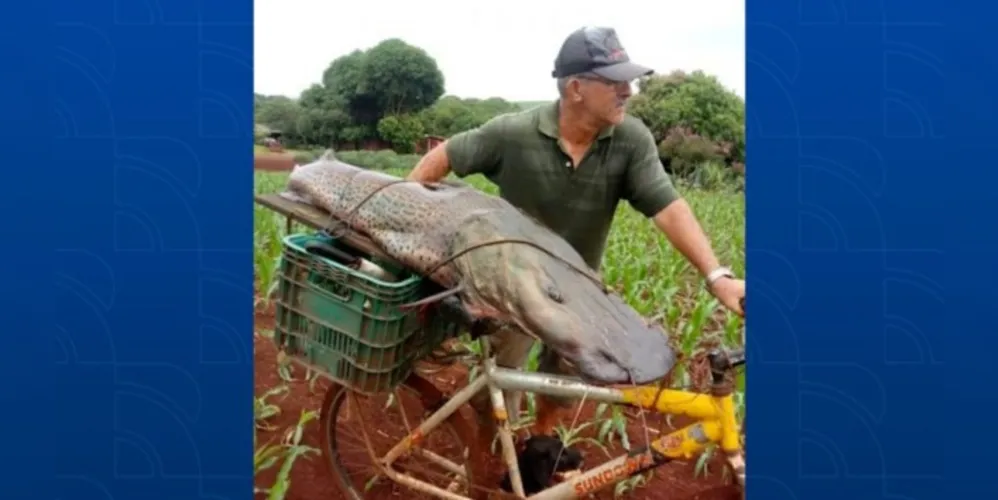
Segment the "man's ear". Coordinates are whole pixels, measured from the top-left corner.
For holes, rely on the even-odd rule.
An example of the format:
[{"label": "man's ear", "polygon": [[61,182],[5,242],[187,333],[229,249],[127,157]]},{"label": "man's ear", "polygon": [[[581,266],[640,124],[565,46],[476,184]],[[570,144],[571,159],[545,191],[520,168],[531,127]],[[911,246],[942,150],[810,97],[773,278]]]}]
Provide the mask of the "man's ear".
[{"label": "man's ear", "polygon": [[566,87],[567,93],[572,101],[577,103],[582,101],[583,97],[582,90],[583,92],[583,83],[581,79],[575,78],[571,78],[568,83]]}]

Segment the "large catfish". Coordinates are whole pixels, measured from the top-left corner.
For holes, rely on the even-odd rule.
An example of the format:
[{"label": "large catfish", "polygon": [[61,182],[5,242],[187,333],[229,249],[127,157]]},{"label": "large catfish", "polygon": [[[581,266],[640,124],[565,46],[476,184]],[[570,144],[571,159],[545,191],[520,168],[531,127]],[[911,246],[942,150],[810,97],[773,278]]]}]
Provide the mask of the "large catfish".
[{"label": "large catfish", "polygon": [[604,288],[594,272],[565,240],[503,199],[466,187],[445,183],[423,184],[356,167],[326,155],[315,162],[297,167],[290,176],[285,196],[312,204],[367,237],[394,259],[450,290],[471,319],[487,318],[513,325],[551,347],[573,365],[584,379],[601,384],[644,384],[664,377],[676,361],[663,328],[650,324],[616,294]]}]

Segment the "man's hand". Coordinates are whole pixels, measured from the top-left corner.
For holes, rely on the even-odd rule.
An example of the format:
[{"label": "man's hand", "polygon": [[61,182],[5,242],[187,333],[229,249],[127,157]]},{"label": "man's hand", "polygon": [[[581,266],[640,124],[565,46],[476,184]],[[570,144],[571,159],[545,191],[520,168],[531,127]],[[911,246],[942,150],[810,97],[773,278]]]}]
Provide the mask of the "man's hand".
[{"label": "man's hand", "polygon": [[428,183],[438,182],[445,178],[450,171],[449,162],[446,151],[446,142],[437,145],[421,158],[406,178],[407,180]]},{"label": "man's hand", "polygon": [[745,284],[744,280],[723,277],[714,282],[710,289],[711,293],[728,309],[744,318],[744,312],[741,306],[741,302],[745,295]]}]

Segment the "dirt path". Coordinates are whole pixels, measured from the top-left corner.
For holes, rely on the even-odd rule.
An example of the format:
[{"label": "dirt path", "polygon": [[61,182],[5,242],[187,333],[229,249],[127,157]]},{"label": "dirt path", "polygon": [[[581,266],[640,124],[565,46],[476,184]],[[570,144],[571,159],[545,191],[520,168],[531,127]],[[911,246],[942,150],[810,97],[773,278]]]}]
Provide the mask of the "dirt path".
[{"label": "dirt path", "polygon": [[[290,391],[274,400],[283,411],[269,423],[277,429],[257,434],[260,443],[272,438],[279,439],[290,428],[295,427],[302,410],[319,410],[329,384],[321,379],[311,384],[305,380],[303,370],[297,369],[292,373],[293,381],[288,383],[279,376],[275,347],[269,338],[257,334],[254,340],[255,362],[255,394],[259,395],[276,386],[287,385]],[[714,458],[708,468],[711,472],[708,477],[694,478],[694,463],[674,463],[656,469],[650,481],[623,497],[635,500],[733,500],[739,496],[721,475],[719,458]],[[323,500],[342,497],[335,479],[327,470],[322,456],[315,456],[297,461],[293,470],[288,500]],[[434,383],[448,394],[466,382],[467,376],[463,367],[455,366],[434,375]],[[583,451],[587,468],[608,459],[605,452],[588,443],[575,445]],[[645,433],[640,422],[631,420],[626,428],[632,444],[643,443]],[[314,420],[304,434],[303,444],[319,448],[319,427]],[[268,331],[273,328],[273,316],[269,311],[256,314],[256,332]],[[400,488],[391,488],[388,492],[373,496],[371,500],[395,500],[413,496]],[[664,419],[647,418],[652,437],[669,428]],[[595,403],[589,402],[584,404],[576,423],[580,424],[590,420],[596,407]],[[272,484],[276,473],[276,467],[256,478],[256,486],[263,487]],[[613,489],[608,489],[595,496],[599,499],[613,499]],[[598,431],[591,425],[581,435],[591,438]],[[624,452],[618,443],[607,449],[613,455]],[[377,418],[375,413],[364,418]],[[573,419],[576,411],[570,413]]]},{"label": "dirt path", "polygon": [[293,170],[295,163],[295,156],[290,153],[256,153],[254,156],[254,171],[265,171],[280,172]]}]

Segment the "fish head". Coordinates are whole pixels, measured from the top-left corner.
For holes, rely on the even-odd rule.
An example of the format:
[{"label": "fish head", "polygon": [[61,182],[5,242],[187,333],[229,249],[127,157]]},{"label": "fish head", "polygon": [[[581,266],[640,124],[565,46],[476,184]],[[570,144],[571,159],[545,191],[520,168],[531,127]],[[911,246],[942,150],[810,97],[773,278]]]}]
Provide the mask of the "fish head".
[{"label": "fish head", "polygon": [[[650,323],[615,293],[604,288],[576,251],[563,240],[539,226],[530,225],[530,231],[512,230],[495,220],[491,225],[479,222],[466,225],[460,245],[464,248],[475,247],[460,259],[461,275],[468,292],[467,300],[476,311],[491,311],[488,315],[512,324],[543,342],[576,368],[579,374],[589,382],[604,385],[651,383],[665,377],[675,364],[675,354],[662,327]],[[510,241],[498,243],[504,236]]]},{"label": "fish head", "polygon": [[556,259],[534,254],[535,264],[522,266],[510,276],[517,299],[511,311],[517,324],[555,350],[561,357],[575,366],[581,376],[591,382],[606,384],[644,384],[659,380],[668,374],[676,360],[665,331],[659,326],[650,324],[618,295],[605,289],[591,278]]}]

